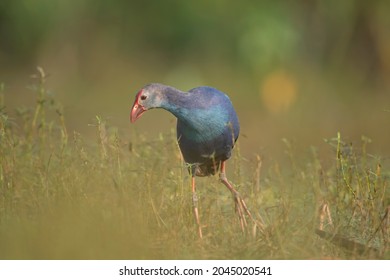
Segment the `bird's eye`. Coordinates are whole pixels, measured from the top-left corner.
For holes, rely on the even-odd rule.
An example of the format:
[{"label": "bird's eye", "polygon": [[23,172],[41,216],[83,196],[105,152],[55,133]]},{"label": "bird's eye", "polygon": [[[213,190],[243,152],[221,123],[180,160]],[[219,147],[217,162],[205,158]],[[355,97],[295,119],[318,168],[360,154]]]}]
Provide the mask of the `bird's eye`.
[{"label": "bird's eye", "polygon": [[143,100],[144,100],[148,97],[145,95],[141,95],[140,99]]}]

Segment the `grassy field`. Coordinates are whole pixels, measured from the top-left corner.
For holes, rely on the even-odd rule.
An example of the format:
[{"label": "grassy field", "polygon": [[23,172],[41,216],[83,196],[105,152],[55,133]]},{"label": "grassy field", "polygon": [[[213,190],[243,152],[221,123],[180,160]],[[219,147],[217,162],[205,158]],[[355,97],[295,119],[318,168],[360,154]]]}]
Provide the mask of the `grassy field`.
[{"label": "grassy field", "polygon": [[[129,138],[103,118],[97,116],[93,125],[96,130],[96,141],[91,142],[75,131],[68,131],[61,105],[54,101],[45,87],[43,71],[31,89],[36,95],[36,106],[31,108],[16,108],[16,118],[9,117],[14,109],[6,107],[3,84],[0,90],[0,259],[389,259],[390,215],[389,171],[380,156],[370,155],[370,138],[362,137],[360,143],[345,143],[340,133],[326,141],[330,147],[328,158],[335,159],[329,164],[324,164],[315,147],[307,147],[306,153],[296,153],[293,142],[286,139],[279,145],[286,153],[283,163],[273,162],[264,167],[262,157],[255,155],[249,159],[240,155],[240,141],[228,165],[228,176],[243,196],[248,206],[257,219],[263,218],[266,227],[263,233],[250,223],[246,234],[241,231],[231,195],[216,177],[197,179],[201,219],[205,239],[199,240],[192,212],[190,179],[179,152],[174,129],[150,141],[140,133]],[[328,206],[333,222],[325,218],[322,237],[315,233],[320,225],[320,205]]]}]

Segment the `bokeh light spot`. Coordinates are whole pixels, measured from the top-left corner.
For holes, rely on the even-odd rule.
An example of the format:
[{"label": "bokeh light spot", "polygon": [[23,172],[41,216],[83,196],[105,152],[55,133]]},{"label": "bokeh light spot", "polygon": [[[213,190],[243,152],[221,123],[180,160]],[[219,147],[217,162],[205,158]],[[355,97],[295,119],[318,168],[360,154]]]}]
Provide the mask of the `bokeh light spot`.
[{"label": "bokeh light spot", "polygon": [[294,77],[285,71],[279,70],[269,74],[265,79],[263,83],[260,84],[260,95],[265,107],[269,111],[273,113],[279,113],[286,112],[294,103],[297,97],[297,83]]}]

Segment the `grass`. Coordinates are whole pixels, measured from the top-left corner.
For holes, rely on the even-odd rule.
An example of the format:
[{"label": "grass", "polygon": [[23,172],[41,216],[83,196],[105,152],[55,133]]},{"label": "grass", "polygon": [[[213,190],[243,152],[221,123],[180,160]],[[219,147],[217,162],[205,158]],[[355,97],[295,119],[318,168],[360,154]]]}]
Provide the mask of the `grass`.
[{"label": "grass", "polygon": [[[248,206],[256,217],[262,216],[267,227],[264,232],[242,234],[229,191],[214,177],[197,179],[201,222],[204,227],[204,240],[199,240],[192,212],[190,180],[181,158],[173,130],[151,140],[138,133],[126,138],[120,130],[110,125],[106,119],[98,116],[95,121],[96,141],[92,143],[77,132],[67,132],[66,121],[61,107],[45,87],[45,72],[39,68],[35,85],[30,88],[37,95],[35,108],[17,108],[14,119],[5,104],[5,85],[0,86],[0,259],[386,259],[390,258],[389,250],[389,171],[384,168],[385,160],[369,154],[370,139],[364,136],[358,144],[344,143],[340,133],[333,139],[326,140],[333,150],[329,156],[333,161],[327,163],[319,157],[316,147],[308,148],[306,154],[296,154],[293,143],[285,139],[282,147],[286,152],[286,164],[274,162],[265,170],[262,166],[262,157],[254,155],[252,160],[241,157],[239,143],[228,165],[228,177],[244,197]],[[322,238],[314,232],[319,226],[319,208],[324,202],[329,207],[333,223],[326,222],[323,229],[326,234]],[[356,244],[362,245],[363,250],[357,250]]]}]

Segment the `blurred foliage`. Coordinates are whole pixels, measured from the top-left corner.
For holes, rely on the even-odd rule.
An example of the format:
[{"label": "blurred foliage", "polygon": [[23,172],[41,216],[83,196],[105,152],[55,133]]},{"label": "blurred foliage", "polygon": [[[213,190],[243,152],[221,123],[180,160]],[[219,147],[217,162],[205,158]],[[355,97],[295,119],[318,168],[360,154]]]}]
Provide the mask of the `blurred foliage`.
[{"label": "blurred foliage", "polygon": [[[160,135],[157,139],[151,140],[142,134],[133,134],[131,139],[122,136],[123,131],[111,125],[107,119],[97,115],[92,125],[95,135],[94,143],[89,142],[79,133],[68,133],[59,103],[53,99],[46,85],[46,73],[40,67],[35,75],[35,85],[31,90],[37,101],[34,107],[25,109],[18,117],[21,121],[20,127],[2,110],[5,106],[1,84],[0,92],[0,259],[389,259],[390,219],[389,169],[384,167],[385,159],[371,156],[371,139],[363,136],[358,146],[345,142],[340,133],[326,142],[332,149],[327,155],[332,157],[332,165],[326,166],[314,147],[304,153],[297,153],[295,143],[284,138],[284,165],[274,161],[270,167],[264,168],[262,157],[246,158],[242,156],[238,144],[227,168],[228,177],[242,195],[256,220],[263,220],[266,227],[262,231],[248,219],[248,227],[242,232],[231,194],[219,181],[216,176],[197,178],[197,192],[199,196],[199,212],[204,235],[203,241],[199,240],[192,211],[191,194],[191,180],[180,154],[174,130]],[[319,230],[323,239],[314,234]],[[325,218],[324,204],[328,210]]]},{"label": "blurred foliage", "polygon": [[184,1],[175,0],[159,1],[106,1],[98,0],[62,1],[40,0],[36,1],[22,0],[18,1],[4,0],[0,4],[0,60],[1,64],[18,62],[24,64],[28,61],[36,63],[37,56],[43,46],[48,42],[64,44],[76,44],[82,54],[92,47],[90,39],[96,37],[102,37],[106,40],[115,41],[119,51],[128,56],[134,56],[136,52],[145,49],[158,52],[160,59],[179,60],[189,54],[205,61],[216,56],[250,72],[267,71],[281,65],[299,63],[303,60],[312,62],[322,67],[329,67],[342,70],[349,65],[358,68],[369,81],[383,80],[390,73],[390,41],[388,33],[390,26],[388,0],[369,1],[309,1],[305,0],[291,1],[258,1],[244,0],[239,2],[213,1],[194,1],[190,4]]},{"label": "blurred foliage", "polygon": [[[294,135],[301,144],[315,145],[339,131],[356,140],[363,134],[375,139],[376,147],[388,148],[388,141],[380,128],[388,126],[390,97],[390,39],[389,0],[366,1],[362,0],[272,1],[189,1],[169,0],[165,1],[39,0],[1,0],[0,8],[0,83],[4,83],[4,95],[9,108],[34,104],[34,98],[19,88],[28,82],[20,80],[32,73],[37,66],[42,66],[48,74],[50,87],[63,104],[69,130],[88,131],[87,125],[97,114],[113,118],[118,127],[128,127],[128,111],[136,91],[146,83],[161,82],[186,90],[199,85],[214,86],[228,94],[237,108],[243,132],[247,137],[244,143],[244,151],[257,152],[263,148],[272,146],[276,139]],[[164,113],[154,112],[142,120],[142,131],[156,132],[156,115]],[[156,133],[168,130],[173,121],[164,122],[162,118]]]},{"label": "blurred foliage", "polygon": [[[386,129],[389,123],[390,25],[389,0],[363,1],[308,0],[284,1],[187,1],[17,0],[1,0],[0,5],[0,200],[0,258],[273,258],[361,258],[323,243],[312,232],[318,225],[317,208],[324,199],[328,203],[334,217],[335,229],[347,237],[376,248],[388,248],[388,220],[384,221],[388,211],[388,166],[389,136]],[[184,89],[204,84],[214,86],[228,93],[238,111],[243,132],[231,163],[236,170],[231,177],[248,196],[251,209],[266,213],[269,235],[252,240],[243,237],[235,223],[229,194],[209,178],[204,180],[200,189],[202,220],[208,225],[205,246],[199,246],[194,235],[187,174],[181,166],[174,133],[160,134],[173,128],[172,118],[157,118],[162,112],[147,113],[139,124],[128,129],[128,111],[137,89],[149,82],[162,82]],[[337,154],[322,140],[334,136],[339,130],[346,145],[341,145],[341,137],[328,140],[329,145],[336,144]],[[42,66],[27,89],[25,79],[38,65]],[[292,139],[285,142],[288,151],[281,149],[278,139]],[[306,159],[308,145],[313,147],[313,157]],[[264,164],[252,160],[256,153],[260,154]],[[367,152],[366,144],[370,142],[370,153],[381,155],[376,158]],[[83,136],[93,133],[92,143]],[[282,160],[277,161],[276,152],[283,153]],[[151,130],[159,136],[150,138]]]}]

